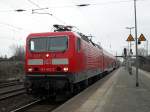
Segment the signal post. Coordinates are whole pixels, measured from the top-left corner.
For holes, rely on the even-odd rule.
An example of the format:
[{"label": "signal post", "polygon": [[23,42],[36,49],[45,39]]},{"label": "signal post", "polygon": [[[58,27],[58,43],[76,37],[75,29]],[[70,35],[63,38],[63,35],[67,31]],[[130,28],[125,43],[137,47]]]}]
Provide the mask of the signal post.
[{"label": "signal post", "polygon": [[[130,76],[132,73],[132,62],[131,57],[133,53],[132,50],[131,46],[132,42],[133,40],[134,42],[134,39],[132,35],[131,34],[131,27],[130,29],[130,33],[126,41],[129,42],[129,50],[127,58],[127,66]],[[134,28],[133,26],[132,28]]]}]

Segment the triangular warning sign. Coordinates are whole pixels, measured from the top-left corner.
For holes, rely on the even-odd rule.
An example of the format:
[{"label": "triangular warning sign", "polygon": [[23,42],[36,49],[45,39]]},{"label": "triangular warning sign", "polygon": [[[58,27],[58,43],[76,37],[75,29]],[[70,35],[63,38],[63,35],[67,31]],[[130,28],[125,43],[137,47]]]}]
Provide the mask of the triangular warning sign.
[{"label": "triangular warning sign", "polygon": [[130,34],[127,39],[126,41],[134,41],[134,39],[132,35]]},{"label": "triangular warning sign", "polygon": [[144,35],[142,34],[141,34],[138,40],[141,41],[146,41],[146,39]]}]

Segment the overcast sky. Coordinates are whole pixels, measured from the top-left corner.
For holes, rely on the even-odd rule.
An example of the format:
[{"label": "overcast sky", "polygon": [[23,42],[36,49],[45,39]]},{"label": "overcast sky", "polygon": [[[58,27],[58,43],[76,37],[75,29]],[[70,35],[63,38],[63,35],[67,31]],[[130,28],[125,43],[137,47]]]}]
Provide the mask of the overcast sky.
[{"label": "overcast sky", "polygon": [[[121,54],[124,47],[128,45],[126,41],[130,31],[125,28],[127,27],[134,26],[134,13],[133,0],[0,0],[0,55],[5,55],[12,56],[11,49],[13,44],[25,45],[25,40],[28,34],[34,32],[47,32],[52,31],[52,24],[64,24],[71,25],[75,26],[80,29],[80,31],[88,35],[90,34],[94,36],[93,39],[96,42],[100,42],[102,47],[110,52],[114,54]],[[150,38],[150,12],[149,14],[150,8],[150,0],[137,0],[137,13],[138,33],[138,37],[142,32],[148,40]],[[48,9],[42,10],[36,10],[36,12],[41,13],[49,13],[54,15],[52,16],[44,14],[32,14],[32,9],[44,8],[48,7]],[[86,7],[77,7],[76,5],[84,3],[88,4],[92,4]],[[21,12],[15,12],[16,9],[23,9],[27,11]],[[138,47],[143,47],[147,44],[144,43]],[[134,29],[132,32],[134,37]]]}]

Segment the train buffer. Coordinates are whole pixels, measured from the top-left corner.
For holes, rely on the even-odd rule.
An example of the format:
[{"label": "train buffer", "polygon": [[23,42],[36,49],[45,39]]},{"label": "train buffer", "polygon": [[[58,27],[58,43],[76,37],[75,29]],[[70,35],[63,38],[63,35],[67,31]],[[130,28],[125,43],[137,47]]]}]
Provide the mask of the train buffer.
[{"label": "train buffer", "polygon": [[133,75],[129,75],[129,73],[123,68],[125,67],[120,67],[119,69],[111,73],[101,80],[100,80],[82,92],[65,103],[53,111],[54,112],[150,112],[150,73],[145,71],[139,70],[139,87],[135,87],[135,69],[133,69]]}]

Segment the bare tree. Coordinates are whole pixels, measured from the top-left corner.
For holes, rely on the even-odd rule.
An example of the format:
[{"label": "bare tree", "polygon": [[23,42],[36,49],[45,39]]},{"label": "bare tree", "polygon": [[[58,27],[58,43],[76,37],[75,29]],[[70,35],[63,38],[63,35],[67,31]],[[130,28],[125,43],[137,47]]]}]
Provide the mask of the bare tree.
[{"label": "bare tree", "polygon": [[11,51],[12,49],[13,57],[12,55],[11,59],[16,60],[22,60],[23,61],[25,57],[25,51],[24,46],[18,45],[14,45],[10,46]]}]

